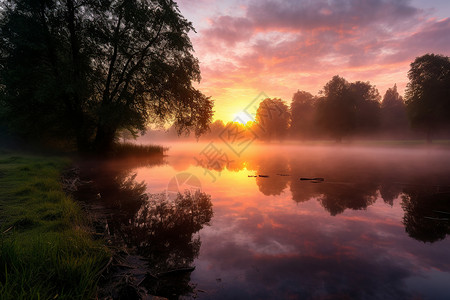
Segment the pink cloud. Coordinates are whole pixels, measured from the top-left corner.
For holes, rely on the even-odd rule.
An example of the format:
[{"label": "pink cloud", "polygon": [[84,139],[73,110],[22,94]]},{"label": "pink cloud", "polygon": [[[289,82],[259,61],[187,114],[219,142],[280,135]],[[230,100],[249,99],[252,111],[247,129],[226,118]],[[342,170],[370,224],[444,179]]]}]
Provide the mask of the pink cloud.
[{"label": "pink cloud", "polygon": [[398,26],[403,21],[418,15],[421,11],[409,5],[409,1],[402,1],[367,0],[363,1],[358,0],[336,1],[298,1],[294,0],[284,1],[265,0],[263,1],[255,1],[250,4],[248,10],[248,17],[253,20],[258,27],[267,28],[279,27],[295,30],[314,29],[324,27],[351,30],[354,26],[365,27],[382,21],[388,24]]},{"label": "pink cloud", "polygon": [[[242,88],[263,91],[274,97],[281,97],[289,101],[296,89],[303,89],[316,94],[333,75],[339,74],[351,80],[367,80],[377,85],[382,93],[396,82],[401,90],[407,82],[406,73],[414,58],[429,52],[447,54],[450,50],[450,40],[445,37],[450,35],[450,19],[437,20],[431,19],[424,10],[412,6],[410,1],[374,0],[295,1],[259,0],[243,5],[239,16],[221,15],[210,17],[210,24],[193,39],[194,45],[200,59],[203,79],[201,87],[215,97],[219,95],[221,90]],[[215,102],[220,106],[221,100]]]},{"label": "pink cloud", "polygon": [[219,17],[211,21],[211,27],[205,30],[203,34],[211,40],[218,41],[223,41],[228,46],[233,46],[236,42],[246,40],[252,36],[253,32],[252,27],[252,23],[249,19],[241,17],[219,16]]}]

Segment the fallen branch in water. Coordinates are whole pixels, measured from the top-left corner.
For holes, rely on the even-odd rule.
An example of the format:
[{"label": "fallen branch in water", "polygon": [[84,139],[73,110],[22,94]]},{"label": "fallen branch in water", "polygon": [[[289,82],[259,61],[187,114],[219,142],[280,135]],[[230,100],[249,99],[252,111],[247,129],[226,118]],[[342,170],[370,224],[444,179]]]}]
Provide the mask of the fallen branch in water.
[{"label": "fallen branch in water", "polygon": [[307,180],[312,181],[324,181],[324,178],[316,177],[318,178],[302,178],[304,177],[300,178],[300,180],[305,181]]}]

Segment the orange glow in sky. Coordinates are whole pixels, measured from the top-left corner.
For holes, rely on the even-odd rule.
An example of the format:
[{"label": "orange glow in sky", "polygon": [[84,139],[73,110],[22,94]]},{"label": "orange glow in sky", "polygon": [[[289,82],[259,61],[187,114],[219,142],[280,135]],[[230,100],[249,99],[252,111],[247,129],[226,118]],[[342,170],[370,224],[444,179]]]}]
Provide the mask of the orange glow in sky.
[{"label": "orange glow in sky", "polygon": [[189,34],[201,66],[202,80],[198,87],[203,93],[215,100],[215,119],[221,119],[226,122],[235,119],[262,91],[270,98],[281,98],[289,104],[296,90],[303,90],[316,95],[333,75],[339,75],[350,81],[367,81],[376,86],[383,97],[386,90],[396,84],[400,93],[404,92],[408,80],[407,75],[410,63],[417,57],[427,53],[448,55],[450,48],[450,6],[446,0],[415,0],[407,1],[379,0],[375,1],[331,0],[304,1],[300,0],[179,0],[180,12],[193,24],[197,32]]},{"label": "orange glow in sky", "polygon": [[249,122],[254,121],[254,118],[249,114],[243,111],[240,111],[234,115],[233,120],[240,123],[244,125],[248,123]]}]

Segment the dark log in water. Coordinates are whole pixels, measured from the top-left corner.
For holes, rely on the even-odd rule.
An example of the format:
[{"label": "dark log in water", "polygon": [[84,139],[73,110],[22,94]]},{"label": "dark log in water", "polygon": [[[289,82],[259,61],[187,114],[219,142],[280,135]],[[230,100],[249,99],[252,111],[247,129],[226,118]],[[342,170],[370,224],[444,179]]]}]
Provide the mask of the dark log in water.
[{"label": "dark log in water", "polygon": [[318,178],[302,178],[304,177],[300,178],[300,180],[305,181],[307,180],[312,181],[324,181],[324,178],[316,177]]}]

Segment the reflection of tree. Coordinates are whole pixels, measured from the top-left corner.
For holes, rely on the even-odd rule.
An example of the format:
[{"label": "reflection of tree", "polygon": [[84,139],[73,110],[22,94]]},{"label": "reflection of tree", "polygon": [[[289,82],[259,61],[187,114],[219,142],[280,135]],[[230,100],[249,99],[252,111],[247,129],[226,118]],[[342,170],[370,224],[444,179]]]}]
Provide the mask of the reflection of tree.
[{"label": "reflection of tree", "polygon": [[389,206],[393,206],[394,202],[394,200],[398,198],[402,190],[401,186],[397,184],[383,183],[380,187],[380,193],[381,197],[385,203],[391,205]]},{"label": "reflection of tree", "polygon": [[320,169],[320,165],[317,158],[309,156],[304,156],[300,155],[299,157],[295,157],[291,162],[291,169],[292,179],[290,184],[290,188],[292,195],[292,200],[298,203],[307,201],[314,197],[319,196],[318,189],[318,185],[308,182],[300,181],[299,178],[309,176],[313,177],[317,177],[324,176]]},{"label": "reflection of tree", "polygon": [[108,218],[108,226],[111,234],[117,238],[122,239],[128,244],[130,242],[125,238],[129,236],[130,227],[129,220],[132,220],[142,205],[144,205],[148,199],[146,192],[146,185],[144,182],[138,183],[135,180],[137,174],[128,174],[124,173],[111,180],[107,188],[100,189],[100,193],[103,205],[113,212],[113,217]]},{"label": "reflection of tree", "polygon": [[431,243],[445,238],[447,234],[450,234],[450,224],[448,220],[450,214],[445,214],[441,212],[450,212],[450,192],[437,192],[430,189],[426,190],[415,188],[405,189],[405,194],[402,198],[402,207],[405,213],[404,215],[403,222],[405,229],[409,236],[420,241]]},{"label": "reflection of tree", "polygon": [[310,182],[306,182],[300,181],[297,176],[296,179],[295,177],[291,182],[290,188],[292,195],[292,200],[298,203],[305,202],[311,199],[312,198],[317,197],[319,194],[317,190],[318,186],[317,185]]},{"label": "reflection of tree", "polygon": [[263,175],[270,174],[270,178],[258,177],[256,179],[256,183],[261,193],[267,196],[274,195],[279,195],[283,192],[287,185],[291,177],[276,175],[282,173],[288,173],[289,166],[286,157],[280,154],[276,157],[272,157],[269,159],[262,159],[258,164],[257,173]]},{"label": "reflection of tree", "polygon": [[[332,156],[326,157],[316,154],[298,155],[291,161],[292,177],[291,185],[292,199],[298,203],[307,201],[315,197],[323,207],[332,215],[336,215],[345,211],[345,209],[364,209],[373,204],[377,200],[378,180],[377,169],[370,161],[358,160],[352,155],[348,155],[345,153],[333,152]],[[326,180],[322,183],[313,183],[310,181],[299,181],[300,177],[322,177]]]},{"label": "reflection of tree", "polygon": [[[136,175],[130,172],[131,169],[143,166],[154,166],[163,164],[163,155],[155,156],[150,159],[142,160],[93,161],[85,161],[81,167],[81,177],[88,180],[92,181],[92,184],[86,186],[79,191],[78,198],[82,199],[86,197],[90,198],[89,193],[93,194],[98,201],[107,211],[112,213],[112,217],[106,217],[108,221],[108,227],[111,235],[123,239],[127,234],[129,221],[134,217],[141,207],[148,199],[146,192],[146,184],[143,182],[139,183],[135,181]],[[106,214],[103,209],[99,214]]]},{"label": "reflection of tree", "polygon": [[321,195],[318,200],[324,208],[334,216],[344,212],[348,208],[356,210],[366,209],[370,205],[374,204],[377,198],[377,185],[366,185],[360,184],[357,186],[350,184],[321,184],[320,189]]},{"label": "reflection of tree", "polygon": [[208,226],[213,214],[211,200],[209,195],[198,191],[193,193],[188,190],[183,194],[179,193],[176,199],[172,202],[160,198],[165,195],[158,195],[161,197],[154,197],[143,206],[134,221],[135,233],[134,238],[140,242],[137,244],[140,252],[150,259],[152,267],[158,273],[177,268],[188,267],[198,254],[200,243],[199,237],[194,238],[194,234],[203,228],[204,224]]},{"label": "reflection of tree", "polygon": [[[201,243],[200,237],[195,235],[204,225],[208,225],[213,213],[211,200],[209,195],[198,191],[194,193],[186,190],[184,194],[179,194],[174,201],[169,201],[162,195],[154,195],[141,209],[134,220],[131,241],[137,248],[139,253],[148,259],[149,267],[152,274],[158,274],[190,267],[199,253]],[[189,284],[190,272],[182,272],[166,278],[162,277],[157,280],[148,280],[146,286],[154,294],[171,297],[175,294],[180,295],[193,291]]]},{"label": "reflection of tree", "polygon": [[149,276],[142,284],[153,294],[173,298],[191,292],[189,269],[181,271],[185,268],[190,267],[199,253],[201,243],[199,236],[194,235],[211,221],[213,213],[210,196],[199,191],[191,192],[187,190],[184,194],[180,194],[172,201],[163,194],[146,194],[147,188],[145,182],[136,183],[136,174],[131,173],[122,164],[119,168],[110,164],[101,165],[97,164],[96,168],[86,169],[90,172],[84,175],[94,182],[89,191],[79,191],[85,194],[89,192],[96,196],[102,207],[99,213],[105,215],[110,233],[116,243],[124,243],[133,254],[137,254],[146,258],[149,268],[149,273],[158,277]]}]

